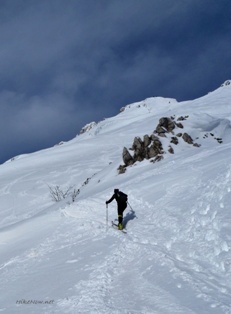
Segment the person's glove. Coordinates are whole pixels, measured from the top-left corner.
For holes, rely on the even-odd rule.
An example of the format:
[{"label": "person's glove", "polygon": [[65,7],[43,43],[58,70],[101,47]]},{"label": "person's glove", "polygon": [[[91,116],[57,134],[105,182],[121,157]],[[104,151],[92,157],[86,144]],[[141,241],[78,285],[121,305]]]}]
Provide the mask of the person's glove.
[{"label": "person's glove", "polygon": [[108,204],[108,201],[106,201],[106,204]]}]

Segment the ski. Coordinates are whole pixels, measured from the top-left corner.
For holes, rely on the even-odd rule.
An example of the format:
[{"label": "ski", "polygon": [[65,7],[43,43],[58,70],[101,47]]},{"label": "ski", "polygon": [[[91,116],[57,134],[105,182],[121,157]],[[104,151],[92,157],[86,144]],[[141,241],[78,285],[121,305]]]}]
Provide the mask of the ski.
[{"label": "ski", "polygon": [[111,221],[112,225],[113,228],[126,234],[127,234],[127,230],[125,229],[119,230],[118,228],[118,224],[117,224],[113,221]]}]

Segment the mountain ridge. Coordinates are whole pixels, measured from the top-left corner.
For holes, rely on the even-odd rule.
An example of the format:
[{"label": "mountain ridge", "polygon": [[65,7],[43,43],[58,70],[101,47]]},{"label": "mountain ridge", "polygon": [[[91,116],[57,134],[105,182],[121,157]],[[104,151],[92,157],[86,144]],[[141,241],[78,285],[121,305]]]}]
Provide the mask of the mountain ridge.
[{"label": "mountain ridge", "polygon": [[[106,314],[131,313],[176,314],[180,313],[201,314],[230,314],[231,276],[231,239],[230,235],[231,219],[230,209],[231,195],[231,148],[230,144],[231,96],[230,84],[226,83],[222,87],[199,99],[180,103],[160,98],[150,98],[132,105],[115,116],[99,122],[86,132],[69,141],[51,148],[22,156],[0,166],[1,181],[0,186],[0,272],[2,284],[0,290],[0,311],[6,314],[43,313],[101,313]],[[122,161],[122,151],[124,146],[131,148],[134,138],[152,133],[162,117],[173,117],[189,117],[182,121],[184,128],[201,146],[196,148],[181,141],[178,145],[174,145],[175,154],[166,153],[160,162],[152,163],[146,159],[129,166],[125,174],[118,174],[117,168]],[[111,196],[115,187],[128,194],[129,204],[123,215],[127,231],[126,235],[110,227],[110,221],[117,218],[116,205],[113,201],[106,210],[106,202]],[[71,188],[70,193],[59,202],[53,202],[48,186],[66,191]],[[168,147],[170,138],[176,134],[167,133],[163,139],[163,147]]]}]

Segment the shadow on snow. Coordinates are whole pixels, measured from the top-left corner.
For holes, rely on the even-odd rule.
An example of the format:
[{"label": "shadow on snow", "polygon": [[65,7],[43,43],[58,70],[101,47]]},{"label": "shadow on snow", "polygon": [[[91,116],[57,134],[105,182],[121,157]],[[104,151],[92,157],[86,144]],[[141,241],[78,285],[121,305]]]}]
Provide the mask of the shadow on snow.
[{"label": "shadow on snow", "polygon": [[134,210],[132,208],[126,215],[123,219],[123,225],[125,229],[126,227],[126,226],[129,221],[134,219],[137,218],[137,217]]}]

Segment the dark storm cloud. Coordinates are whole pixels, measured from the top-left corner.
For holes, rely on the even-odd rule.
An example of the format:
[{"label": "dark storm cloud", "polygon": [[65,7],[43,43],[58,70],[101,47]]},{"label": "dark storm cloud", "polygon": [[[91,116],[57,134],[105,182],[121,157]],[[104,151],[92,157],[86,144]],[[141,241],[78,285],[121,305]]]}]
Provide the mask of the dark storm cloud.
[{"label": "dark storm cloud", "polygon": [[85,123],[115,114],[119,108],[129,103],[153,96],[171,97],[183,100],[199,97],[216,88],[225,80],[230,78],[230,65],[231,4],[230,0],[183,0],[179,1],[165,0],[70,0],[66,1],[58,0],[1,0],[0,5],[0,119],[1,130],[0,139],[2,149],[0,160],[4,160],[15,155],[53,145],[58,141],[71,139]]}]

